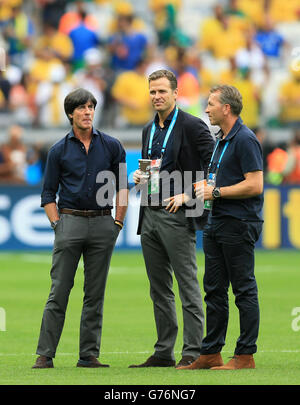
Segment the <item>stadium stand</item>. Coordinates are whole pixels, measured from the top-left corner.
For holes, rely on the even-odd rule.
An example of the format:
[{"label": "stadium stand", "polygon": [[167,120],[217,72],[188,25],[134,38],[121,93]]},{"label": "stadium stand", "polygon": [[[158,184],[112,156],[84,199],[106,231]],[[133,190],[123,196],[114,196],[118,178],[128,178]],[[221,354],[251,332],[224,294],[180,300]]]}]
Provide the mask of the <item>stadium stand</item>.
[{"label": "stadium stand", "polygon": [[[0,143],[5,144],[11,126],[16,125],[23,127],[23,140],[34,147],[38,142],[39,148],[54,142],[69,126],[63,115],[62,103],[66,92],[75,87],[84,86],[94,91],[99,101],[95,124],[120,139],[127,147],[140,144],[140,129],[151,117],[146,101],[141,94],[146,86],[147,75],[156,68],[166,67],[178,74],[180,107],[207,120],[204,112],[209,88],[216,83],[229,83],[237,86],[243,95],[245,107],[242,118],[257,133],[264,132],[262,143],[268,153],[280,146],[287,149],[294,140],[294,128],[299,128],[300,116],[299,102],[300,86],[300,4],[298,0],[283,1],[279,0],[164,0],[127,1],[89,0],[84,1],[68,0],[0,0],[0,47],[6,51],[0,53]],[[123,94],[130,83],[139,93],[138,98],[143,106],[132,114],[124,104]],[[138,71],[142,61],[143,77]]]}]

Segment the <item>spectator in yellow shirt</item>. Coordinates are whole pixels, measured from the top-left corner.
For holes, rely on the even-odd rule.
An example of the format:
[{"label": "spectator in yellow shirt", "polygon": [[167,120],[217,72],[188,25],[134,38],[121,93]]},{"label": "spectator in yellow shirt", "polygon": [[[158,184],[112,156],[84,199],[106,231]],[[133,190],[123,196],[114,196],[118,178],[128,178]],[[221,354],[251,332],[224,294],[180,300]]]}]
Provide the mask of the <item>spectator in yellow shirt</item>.
[{"label": "spectator in yellow shirt", "polygon": [[253,25],[251,20],[240,7],[239,4],[238,0],[229,0],[228,6],[225,9],[225,14],[230,17],[230,25],[234,28],[235,28],[243,32],[246,32],[251,29]]},{"label": "spectator in yellow shirt", "polygon": [[141,60],[136,67],[136,69],[123,72],[118,75],[112,89],[112,95],[120,107],[120,115],[118,116],[115,124],[118,126],[129,126],[143,127],[151,118],[152,114],[152,110],[149,98],[149,89],[148,80],[146,74],[147,64],[145,60]]},{"label": "spectator in yellow shirt", "polygon": [[300,12],[300,4],[299,0],[290,0],[286,1],[280,0],[273,0],[270,2],[269,11],[272,20],[276,23],[283,22],[290,22],[297,21],[299,20]]},{"label": "spectator in yellow shirt", "polygon": [[300,123],[300,63],[299,65],[291,69],[291,76],[287,81],[283,83],[279,91],[279,101],[281,110],[280,115],[280,121],[284,124],[293,127],[299,127]]},{"label": "spectator in yellow shirt", "polygon": [[[35,57],[30,65],[28,70],[27,83],[27,89],[28,95],[31,100],[35,100],[37,88],[39,83],[50,80],[51,70],[54,66],[63,65],[62,61],[54,56],[53,51],[48,48],[42,48],[35,51]],[[34,108],[35,112],[37,110]]]},{"label": "spectator in yellow shirt", "polygon": [[254,25],[259,26],[263,23],[264,19],[265,13],[266,0],[237,0],[237,5],[238,9],[242,11],[251,21]]},{"label": "spectator in yellow shirt", "polygon": [[199,45],[201,49],[210,51],[216,59],[227,59],[235,55],[236,51],[241,48],[244,47],[245,43],[243,32],[240,28],[237,28],[235,24],[231,22],[230,17],[224,13],[223,6],[217,5],[214,9],[214,16],[204,21],[201,30],[201,39]]},{"label": "spectator in yellow shirt", "polygon": [[162,32],[166,29],[168,17],[167,8],[167,6],[171,6],[174,8],[175,12],[177,12],[181,9],[182,5],[182,0],[149,0],[148,2],[150,10],[153,12],[154,18],[154,24],[155,28],[158,33]]},{"label": "spectator in yellow shirt", "polygon": [[38,39],[36,44],[36,48],[44,48],[46,47],[53,51],[54,55],[63,61],[69,61],[73,54],[73,45],[71,40],[69,36],[63,33],[58,31],[53,23],[45,23],[43,30],[43,34]]},{"label": "spectator in yellow shirt", "polygon": [[251,78],[251,69],[245,69],[242,71],[240,71],[240,77],[236,79],[233,83],[234,86],[239,89],[243,99],[243,104],[246,106],[241,113],[241,117],[245,125],[252,130],[256,129],[260,124],[259,120],[260,118],[260,94],[259,90]]},{"label": "spectator in yellow shirt", "polygon": [[239,74],[235,57],[232,57],[228,59],[228,66],[227,66],[220,70],[219,74],[218,75],[218,83],[222,84],[233,85]]},{"label": "spectator in yellow shirt", "polygon": [[12,8],[17,5],[17,6],[21,4],[22,2],[22,0],[9,1],[2,1],[4,0],[0,1],[0,23],[1,29],[7,23],[12,16]]},{"label": "spectator in yellow shirt", "polygon": [[213,52],[213,43],[214,37],[220,34],[222,25],[223,13],[223,7],[220,5],[216,5],[213,10],[214,15],[205,19],[200,27],[200,32],[199,34],[200,38],[198,43],[199,49],[207,50]]},{"label": "spectator in yellow shirt", "polygon": [[146,30],[146,26],[143,20],[142,19],[137,17],[134,13],[134,9],[131,3],[124,1],[119,1],[121,2],[117,2],[114,6],[114,14],[112,19],[109,24],[108,29],[108,34],[112,34],[118,31],[118,17],[121,16],[132,16],[132,27],[135,31],[140,32],[145,32]]},{"label": "spectator in yellow shirt", "polygon": [[50,79],[50,71],[53,65],[62,64],[62,61],[54,55],[53,51],[47,47],[45,47],[36,50],[34,59],[30,65],[28,73],[29,73],[30,77],[34,82],[38,82]]},{"label": "spectator in yellow shirt", "polygon": [[223,22],[220,34],[213,39],[213,52],[214,56],[218,59],[227,59],[235,55],[237,51],[245,46],[245,40],[242,31],[236,29],[230,25],[230,20],[227,16]]}]

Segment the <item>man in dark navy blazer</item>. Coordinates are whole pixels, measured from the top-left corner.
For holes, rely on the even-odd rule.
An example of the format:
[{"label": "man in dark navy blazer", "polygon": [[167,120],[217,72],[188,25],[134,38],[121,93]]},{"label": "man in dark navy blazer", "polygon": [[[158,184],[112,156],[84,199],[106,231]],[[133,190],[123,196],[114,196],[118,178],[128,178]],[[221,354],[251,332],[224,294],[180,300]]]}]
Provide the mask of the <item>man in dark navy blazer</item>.
[{"label": "man in dark navy blazer", "polygon": [[[153,303],[157,334],[154,353],[143,363],[129,366],[133,367],[170,367],[175,366],[174,346],[177,338],[178,327],[174,294],[172,289],[174,273],[178,283],[183,313],[183,341],[182,356],[177,366],[190,364],[200,353],[203,331],[203,317],[202,299],[197,276],[196,249],[196,230],[201,229],[206,222],[206,216],[201,209],[197,217],[190,212],[195,208],[186,206],[193,196],[192,184],[200,173],[205,176],[214,145],[214,141],[206,124],[200,119],[177,108],[176,101],[178,93],[176,76],[168,70],[159,70],[149,75],[149,88],[151,100],[156,113],[154,120],[143,129],[142,140],[142,158],[151,160],[153,165],[149,189],[143,189],[138,228],[138,234],[141,234],[141,242],[147,273],[150,283],[150,293]],[[134,182],[142,187],[143,173],[139,169],[133,174]],[[154,178],[155,164],[159,174],[159,179]],[[174,182],[169,179],[174,174]]]}]

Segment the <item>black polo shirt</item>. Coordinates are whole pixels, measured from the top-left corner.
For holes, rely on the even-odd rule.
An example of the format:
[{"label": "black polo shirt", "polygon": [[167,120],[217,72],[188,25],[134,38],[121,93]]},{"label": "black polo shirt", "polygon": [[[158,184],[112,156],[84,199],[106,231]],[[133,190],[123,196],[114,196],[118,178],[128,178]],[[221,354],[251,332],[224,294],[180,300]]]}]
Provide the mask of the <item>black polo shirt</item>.
[{"label": "black polo shirt", "polygon": [[[175,112],[176,106],[172,111],[165,120],[162,127],[159,126],[159,118],[157,113],[154,120],[155,126],[156,126],[153,138],[151,154],[150,159],[157,159],[161,158],[161,153],[164,141],[168,130]],[[160,191],[159,196],[154,196],[154,204],[152,202],[152,197],[150,194],[148,198],[149,205],[153,205],[157,205],[157,201],[161,205],[166,205],[163,200],[166,198],[174,195],[174,180],[165,179],[162,175],[160,181]],[[160,173],[165,172],[172,173],[175,169],[175,164],[173,156],[173,145],[174,135],[173,137],[174,127],[170,134],[163,157],[160,170]],[[148,143],[147,149],[149,145]]]},{"label": "black polo shirt", "polygon": [[[162,129],[159,125],[159,118],[157,113],[154,120],[156,128],[153,138],[151,155],[150,158],[153,159],[158,159],[161,157],[161,153],[164,141],[168,130],[175,112],[175,107],[165,120]],[[173,156],[173,130],[172,130],[169,137],[163,158],[161,167],[160,171],[166,170],[170,173],[175,170],[175,166]]]},{"label": "black polo shirt", "polygon": [[[263,167],[262,148],[254,133],[249,128],[245,126],[239,117],[228,135],[223,139],[221,139],[222,135],[221,130],[218,135],[220,141],[213,159],[210,172],[215,173],[220,156],[227,142],[228,144],[223,156],[216,178],[216,186],[221,187],[230,186],[239,183],[245,179],[244,174],[255,171],[262,171]],[[262,221],[263,194],[245,199],[226,199],[221,198],[213,201],[213,208],[211,214],[211,218],[220,218],[226,216],[234,217],[241,220]]]},{"label": "black polo shirt", "polygon": [[[127,187],[127,176],[126,171],[119,172],[119,163],[126,163],[126,156],[125,151],[121,144],[118,140],[93,128],[93,134],[88,153],[87,154],[83,144],[79,139],[75,137],[73,130],[62,139],[51,147],[48,153],[41,199],[41,207],[56,200],[56,194],[59,193],[58,208],[84,209],[95,210],[103,208],[113,208],[113,190]],[[97,192],[102,187],[109,188],[112,192],[108,193],[107,204],[100,206],[97,202]],[[102,182],[97,179],[98,173],[112,172],[113,176]]]}]

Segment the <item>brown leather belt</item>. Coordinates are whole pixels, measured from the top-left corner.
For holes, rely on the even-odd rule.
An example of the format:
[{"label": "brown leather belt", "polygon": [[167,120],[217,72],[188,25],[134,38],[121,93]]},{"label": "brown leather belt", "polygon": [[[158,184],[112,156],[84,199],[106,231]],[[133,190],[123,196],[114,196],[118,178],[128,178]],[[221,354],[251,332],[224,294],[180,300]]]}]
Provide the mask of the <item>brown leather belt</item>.
[{"label": "brown leather belt", "polygon": [[90,210],[79,210],[64,208],[60,209],[60,211],[61,214],[67,214],[77,216],[87,217],[91,217],[102,216],[111,215],[111,209]]}]

